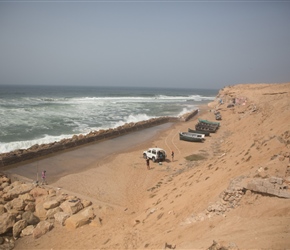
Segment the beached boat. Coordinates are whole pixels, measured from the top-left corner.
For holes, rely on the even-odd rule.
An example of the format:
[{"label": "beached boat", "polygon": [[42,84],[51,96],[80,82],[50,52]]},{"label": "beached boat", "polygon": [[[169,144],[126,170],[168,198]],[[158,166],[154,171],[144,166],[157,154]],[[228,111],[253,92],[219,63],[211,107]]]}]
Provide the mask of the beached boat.
[{"label": "beached boat", "polygon": [[214,133],[216,132],[218,127],[214,126],[214,127],[208,124],[209,125],[201,124],[203,123],[199,123],[195,125],[195,129],[199,131],[202,131],[210,133]]},{"label": "beached boat", "polygon": [[210,136],[210,132],[198,130],[195,130],[188,128],[188,132],[192,133],[203,134],[206,136]]},{"label": "beached boat", "polygon": [[205,136],[204,134],[200,134],[187,132],[180,132],[179,134],[180,140],[188,141],[193,142],[203,142],[205,140]]},{"label": "beached boat", "polygon": [[220,125],[220,123],[218,122],[209,121],[204,119],[199,119],[201,118],[198,119],[200,123],[211,124],[211,125],[215,125],[219,127]]}]

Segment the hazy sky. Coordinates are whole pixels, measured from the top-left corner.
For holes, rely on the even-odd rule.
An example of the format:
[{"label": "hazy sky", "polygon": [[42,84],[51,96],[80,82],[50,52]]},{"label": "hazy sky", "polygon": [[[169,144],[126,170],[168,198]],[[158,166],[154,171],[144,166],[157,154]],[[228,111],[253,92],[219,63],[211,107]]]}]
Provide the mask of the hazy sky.
[{"label": "hazy sky", "polygon": [[146,1],[31,1],[0,0],[0,84],[73,85],[185,87],[198,88],[220,88],[227,85],[242,83],[266,83],[290,82],[290,1]]}]

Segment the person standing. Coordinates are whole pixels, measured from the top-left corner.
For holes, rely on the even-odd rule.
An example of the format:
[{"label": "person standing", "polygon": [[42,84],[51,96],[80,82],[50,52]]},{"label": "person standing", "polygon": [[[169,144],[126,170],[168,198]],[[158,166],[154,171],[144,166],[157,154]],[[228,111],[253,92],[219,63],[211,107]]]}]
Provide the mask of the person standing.
[{"label": "person standing", "polygon": [[150,170],[150,159],[147,157],[146,159],[147,169]]},{"label": "person standing", "polygon": [[42,173],[42,185],[46,184],[46,171],[45,169]]},{"label": "person standing", "polygon": [[171,154],[172,159],[172,163],[174,160],[174,152],[173,150]]}]

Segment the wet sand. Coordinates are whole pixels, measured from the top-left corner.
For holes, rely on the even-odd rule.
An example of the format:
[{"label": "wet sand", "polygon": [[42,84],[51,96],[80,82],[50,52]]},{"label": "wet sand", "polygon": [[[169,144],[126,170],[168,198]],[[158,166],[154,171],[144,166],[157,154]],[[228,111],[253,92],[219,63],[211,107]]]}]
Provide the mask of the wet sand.
[{"label": "wet sand", "polygon": [[160,131],[171,127],[173,123],[168,123],[135,132],[111,139],[87,145],[64,152],[62,152],[48,156],[44,158],[32,160],[28,163],[20,163],[14,166],[8,166],[1,171],[8,175],[14,175],[23,176],[33,181],[41,181],[41,172],[46,169],[47,173],[47,181],[49,184],[55,182],[64,176],[71,174],[77,173],[96,166],[98,162],[116,154],[132,149],[140,144],[152,139],[157,136]]}]

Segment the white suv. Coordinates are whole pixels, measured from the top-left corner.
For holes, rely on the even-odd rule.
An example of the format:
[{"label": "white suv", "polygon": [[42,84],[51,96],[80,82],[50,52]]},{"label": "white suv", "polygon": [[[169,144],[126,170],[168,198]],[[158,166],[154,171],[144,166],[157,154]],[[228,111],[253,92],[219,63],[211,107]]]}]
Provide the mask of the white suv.
[{"label": "white suv", "polygon": [[152,160],[154,162],[160,162],[165,160],[166,158],[166,151],[164,149],[158,148],[149,148],[148,150],[143,152],[143,156],[144,158],[148,158]]}]

